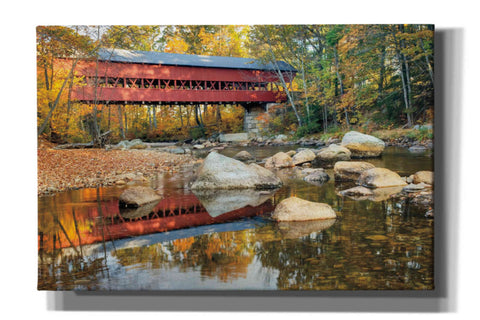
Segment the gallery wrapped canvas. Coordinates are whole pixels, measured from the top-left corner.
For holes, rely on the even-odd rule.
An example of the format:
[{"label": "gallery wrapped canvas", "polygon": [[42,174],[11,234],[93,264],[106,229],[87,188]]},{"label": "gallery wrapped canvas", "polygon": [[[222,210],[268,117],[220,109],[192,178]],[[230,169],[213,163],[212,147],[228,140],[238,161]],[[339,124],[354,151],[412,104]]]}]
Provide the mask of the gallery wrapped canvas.
[{"label": "gallery wrapped canvas", "polygon": [[434,290],[433,254],[434,230],[433,178],[434,56],[434,25],[249,25],[89,26],[37,26],[38,240],[38,290],[130,290],[295,290],[310,291],[339,290]]}]

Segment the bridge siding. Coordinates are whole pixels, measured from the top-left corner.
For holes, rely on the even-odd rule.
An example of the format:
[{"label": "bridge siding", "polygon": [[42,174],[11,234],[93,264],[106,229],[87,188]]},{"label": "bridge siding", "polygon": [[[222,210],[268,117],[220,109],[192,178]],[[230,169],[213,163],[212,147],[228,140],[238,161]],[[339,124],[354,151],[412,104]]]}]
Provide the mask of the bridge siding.
[{"label": "bridge siding", "polygon": [[[93,77],[97,74],[102,77],[142,78],[147,79],[191,80],[216,81],[274,82],[278,80],[278,76],[273,71],[230,69],[195,67],[167,66],[135,64],[100,62],[97,67],[94,62],[82,62],[77,65],[76,72],[77,76],[83,75]],[[292,73],[284,73],[288,83],[292,77]]]},{"label": "bridge siding", "polygon": [[[196,102],[200,103],[231,102],[276,102],[285,100],[285,93],[277,91],[260,91],[238,90],[234,91],[222,90],[184,90],[162,89],[128,88],[97,88],[98,96],[98,101],[121,102],[127,101],[156,102]],[[93,101],[95,96],[95,87],[76,87],[73,92],[73,96],[75,100],[84,101]]]}]

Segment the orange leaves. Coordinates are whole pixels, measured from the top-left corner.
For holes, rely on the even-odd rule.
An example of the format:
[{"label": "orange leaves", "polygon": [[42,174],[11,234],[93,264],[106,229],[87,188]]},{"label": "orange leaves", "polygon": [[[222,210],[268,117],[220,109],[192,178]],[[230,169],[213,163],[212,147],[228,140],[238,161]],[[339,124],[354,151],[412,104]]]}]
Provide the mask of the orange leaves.
[{"label": "orange leaves", "polygon": [[78,188],[94,187],[112,184],[122,175],[129,173],[133,173],[138,176],[139,173],[143,174],[139,176],[150,176],[162,171],[173,170],[192,161],[192,158],[187,156],[164,153],[150,150],[113,150],[109,151],[101,149],[62,150],[44,149],[40,149],[37,151],[38,159],[38,193],[41,194]]}]

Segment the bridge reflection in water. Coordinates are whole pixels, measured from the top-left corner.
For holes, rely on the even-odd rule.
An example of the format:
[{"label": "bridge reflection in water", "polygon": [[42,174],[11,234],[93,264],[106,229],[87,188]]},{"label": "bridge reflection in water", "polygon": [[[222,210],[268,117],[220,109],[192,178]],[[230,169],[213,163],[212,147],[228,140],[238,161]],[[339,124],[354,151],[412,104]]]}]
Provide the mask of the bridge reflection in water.
[{"label": "bridge reflection in water", "polygon": [[[211,224],[223,223],[243,218],[257,216],[273,211],[274,207],[273,194],[264,194],[257,191],[246,193],[236,191],[235,195],[227,193],[220,193],[213,197],[208,194],[200,194],[199,197],[191,193],[180,193],[171,195],[156,203],[135,209],[124,210],[119,208],[118,199],[101,200],[101,189],[88,189],[83,192],[96,192],[97,203],[92,201],[80,206],[73,205],[54,212],[45,212],[39,215],[39,223],[38,246],[40,254],[44,253],[53,252],[58,249],[73,247],[74,251],[78,247],[85,245],[162,232]],[[219,207],[229,196],[236,205],[226,205],[223,210]],[[252,197],[254,197],[254,201],[246,201]],[[221,201],[215,204],[215,199]]]}]

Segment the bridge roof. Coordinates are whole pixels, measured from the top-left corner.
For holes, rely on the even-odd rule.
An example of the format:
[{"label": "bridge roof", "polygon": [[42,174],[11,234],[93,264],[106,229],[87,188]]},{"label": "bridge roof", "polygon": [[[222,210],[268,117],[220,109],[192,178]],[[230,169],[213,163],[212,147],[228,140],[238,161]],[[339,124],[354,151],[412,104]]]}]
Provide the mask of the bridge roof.
[{"label": "bridge roof", "polygon": [[[166,53],[160,52],[140,51],[117,49],[107,49],[103,48],[99,50],[99,59],[105,61],[128,63],[156,64],[182,66],[219,68],[238,69],[263,70],[274,70],[274,65],[271,63],[265,64],[258,60],[248,58],[244,58],[217,56],[212,56]],[[287,71],[296,72],[296,69],[286,62],[281,61],[277,61],[278,66],[281,71]]]}]

